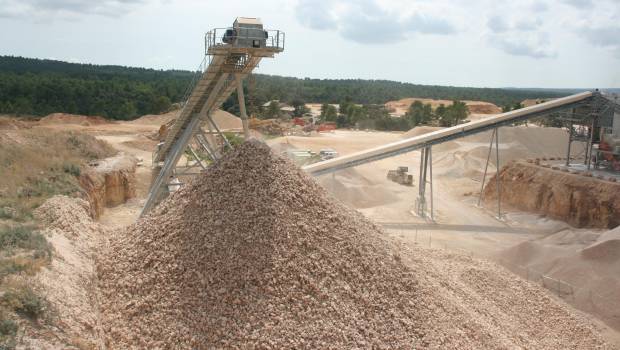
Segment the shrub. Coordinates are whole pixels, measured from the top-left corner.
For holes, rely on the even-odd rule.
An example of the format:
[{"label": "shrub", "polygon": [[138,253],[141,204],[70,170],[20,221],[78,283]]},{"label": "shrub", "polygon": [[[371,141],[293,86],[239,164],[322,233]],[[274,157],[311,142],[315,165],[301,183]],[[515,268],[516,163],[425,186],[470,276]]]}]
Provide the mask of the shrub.
[{"label": "shrub", "polygon": [[15,339],[16,333],[17,335],[18,326],[15,321],[12,320],[6,317],[4,310],[0,314],[0,350],[4,350],[15,349],[16,345]]},{"label": "shrub", "polygon": [[65,163],[64,165],[63,163],[63,171],[76,177],[80,176],[81,172],[81,170],[79,166],[74,164],[69,163]]},{"label": "shrub", "polygon": [[16,312],[33,320],[36,320],[42,316],[46,307],[46,301],[34,291],[31,287],[24,284],[14,289],[7,291],[3,296],[3,303],[11,308]]},{"label": "shrub", "polygon": [[13,336],[16,334],[18,327],[16,323],[12,320],[7,318],[0,320],[0,336],[6,337],[7,336]]},{"label": "shrub", "polygon": [[51,246],[44,236],[40,232],[36,231],[36,227],[32,225],[20,225],[16,226],[8,226],[0,227],[0,250],[9,250],[17,248],[26,249],[35,251],[35,257],[45,256],[50,257],[51,255]]},{"label": "shrub", "polygon": [[10,208],[4,207],[0,207],[0,219],[12,219],[14,211]]},{"label": "shrub", "polygon": [[26,269],[26,266],[17,262],[13,259],[1,259],[0,262],[0,282],[3,281],[6,276],[20,272]]}]

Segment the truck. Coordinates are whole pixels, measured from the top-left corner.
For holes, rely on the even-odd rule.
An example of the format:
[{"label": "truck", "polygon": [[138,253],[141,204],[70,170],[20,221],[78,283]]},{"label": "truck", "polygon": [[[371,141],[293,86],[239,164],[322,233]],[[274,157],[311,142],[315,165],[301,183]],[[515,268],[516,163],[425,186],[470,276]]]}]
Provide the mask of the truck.
[{"label": "truck", "polygon": [[409,186],[413,186],[413,175],[408,174],[408,167],[404,166],[400,166],[395,170],[389,170],[387,174],[387,179],[402,185]]}]

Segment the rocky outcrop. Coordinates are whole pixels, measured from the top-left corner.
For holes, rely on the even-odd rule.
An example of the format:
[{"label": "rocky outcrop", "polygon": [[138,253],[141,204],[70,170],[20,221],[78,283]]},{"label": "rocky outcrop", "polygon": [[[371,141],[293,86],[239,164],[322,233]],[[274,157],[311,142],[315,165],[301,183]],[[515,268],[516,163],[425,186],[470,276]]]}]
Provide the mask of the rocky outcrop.
[{"label": "rocky outcrop", "polygon": [[91,217],[98,218],[103,212],[105,207],[112,207],[124,203],[128,200],[136,196],[135,174],[137,158],[120,153],[122,154],[101,160],[90,164],[80,177],[80,183],[86,193],[91,209]]},{"label": "rocky outcrop", "polygon": [[[577,173],[570,173],[562,171],[558,168],[550,168],[531,163],[513,162],[506,166],[500,171],[501,197],[503,202],[520,210],[537,213],[556,219],[562,220],[576,227],[613,228],[620,225],[620,183],[605,180]],[[496,199],[495,176],[484,189],[484,200]]]}]

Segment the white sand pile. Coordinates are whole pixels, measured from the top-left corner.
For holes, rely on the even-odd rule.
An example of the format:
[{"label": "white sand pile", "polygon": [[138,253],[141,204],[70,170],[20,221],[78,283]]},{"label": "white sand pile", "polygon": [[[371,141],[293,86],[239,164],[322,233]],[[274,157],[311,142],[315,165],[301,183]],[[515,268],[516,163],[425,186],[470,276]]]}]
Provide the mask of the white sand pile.
[{"label": "white sand pile", "polygon": [[206,173],[167,199],[149,215],[115,236],[99,267],[103,317],[108,348],[170,348],[181,349],[244,348],[374,348],[378,349],[419,348],[542,348],[555,349],[604,347],[592,327],[541,291],[493,265],[453,254],[426,250],[398,251],[379,229],[358,213],[332,200],[323,189],[288,161],[273,154],[267,146],[257,141],[248,141],[210,167]]},{"label": "white sand pile", "polygon": [[575,306],[598,317],[611,327],[620,330],[620,227],[601,234],[596,232],[585,230],[568,230],[556,233],[542,239],[525,242],[501,252],[500,256],[509,266],[520,266],[529,268],[529,278],[536,280],[541,278],[540,274],[564,281],[574,286],[568,299]]},{"label": "white sand pile", "polygon": [[608,231],[601,235],[597,241],[583,249],[582,253],[584,257],[592,259],[603,259],[609,261],[620,261],[620,225],[616,228]]},{"label": "white sand pile", "polygon": [[444,129],[443,127],[423,126],[417,126],[406,132],[402,135],[402,138],[409,138],[418,136],[435,131],[439,130]]},{"label": "white sand pile", "polygon": [[331,174],[321,176],[317,180],[332,196],[349,205],[353,208],[360,209],[374,207],[389,204],[398,200],[398,196],[386,188],[385,184],[379,183],[375,183],[363,176],[355,169],[350,168],[338,172],[335,175]]},{"label": "white sand pile", "polygon": [[[242,129],[242,124],[240,118],[224,110],[219,109],[212,113],[212,118],[221,130],[238,130]],[[146,115],[129,122],[127,123],[145,125],[160,125],[168,123],[177,118],[180,114],[180,110],[176,110],[170,112],[158,115]],[[205,124],[205,129],[207,128]]]},{"label": "white sand pile", "polygon": [[242,130],[242,125],[241,118],[238,117],[226,111],[225,111],[219,109],[212,113],[212,118],[219,128],[224,131],[231,130]]},{"label": "white sand pile", "polygon": [[160,125],[165,124],[177,118],[181,110],[174,110],[169,112],[160,114],[150,115],[145,115],[131,121],[125,122],[127,123],[145,125]]}]

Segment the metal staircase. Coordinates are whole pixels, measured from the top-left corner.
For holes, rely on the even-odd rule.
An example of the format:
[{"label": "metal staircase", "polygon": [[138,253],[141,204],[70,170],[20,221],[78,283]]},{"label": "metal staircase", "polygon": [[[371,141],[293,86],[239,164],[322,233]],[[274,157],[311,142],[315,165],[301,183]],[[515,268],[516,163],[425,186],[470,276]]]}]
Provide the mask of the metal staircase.
[{"label": "metal staircase", "polygon": [[[188,89],[183,107],[178,118],[169,130],[163,143],[159,144],[153,156],[153,171],[156,175],[150,189],[145,205],[140,216],[147,214],[168,192],[168,187],[178,187],[177,176],[196,175],[190,169],[203,169],[207,167],[197,153],[204,153],[212,160],[216,160],[219,156],[216,145],[212,143],[207,135],[219,135],[224,141],[225,145],[230,145],[210,114],[218,109],[234,91],[238,91],[241,116],[246,137],[248,133],[242,82],[258,65],[263,57],[273,57],[284,50],[284,33],[278,30],[264,30],[260,20],[253,18],[237,18],[232,28],[217,28],[210,31],[205,35],[205,58]],[[176,167],[186,150],[194,157],[194,164],[184,168]],[[207,127],[208,131],[203,130],[203,124]],[[171,179],[177,181],[170,184]]]}]

